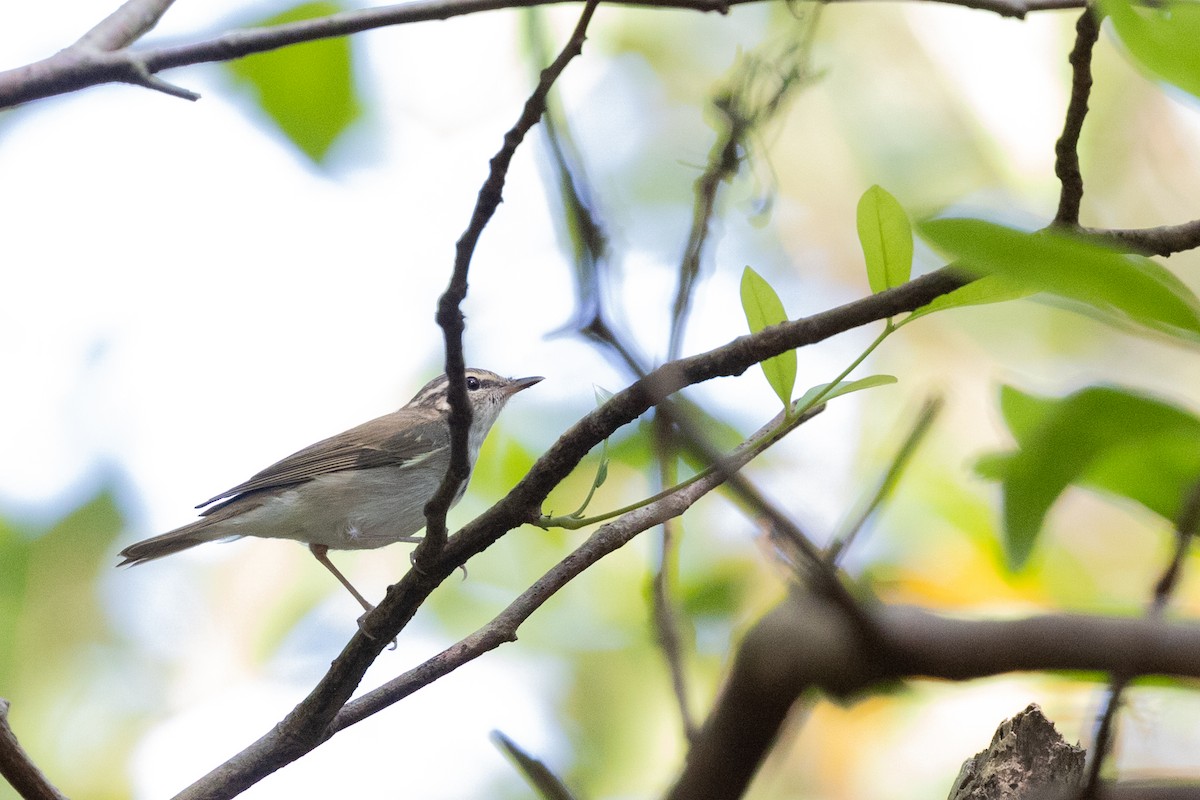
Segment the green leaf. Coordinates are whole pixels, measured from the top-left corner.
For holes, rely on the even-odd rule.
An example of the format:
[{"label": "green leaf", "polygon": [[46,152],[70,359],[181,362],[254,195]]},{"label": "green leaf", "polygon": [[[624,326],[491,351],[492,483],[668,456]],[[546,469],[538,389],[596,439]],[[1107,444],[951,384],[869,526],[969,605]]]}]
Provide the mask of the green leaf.
[{"label": "green leaf", "polygon": [[960,261],[963,269],[984,276],[1002,277],[999,289],[1015,292],[1045,292],[1080,305],[1109,323],[1124,324],[1133,323],[1191,341],[1200,340],[1200,302],[1177,278],[1147,258],[1120,253],[1094,240],[1053,230],[1028,233],[976,219],[949,218],[927,221],[920,226],[921,233],[931,244]]},{"label": "green leaf", "polygon": [[[226,67],[235,79],[249,88],[262,109],[275,123],[283,134],[315,163],[322,163],[336,139],[360,116],[362,111],[353,76],[351,44],[346,36],[308,42],[246,57],[226,63]],[[255,26],[266,27],[336,14],[344,9],[332,2],[307,2],[257,22]]]},{"label": "green leaf", "polygon": [[875,184],[862,195],[857,208],[857,230],[864,256],[870,288],[875,293],[904,284],[910,279],[913,257],[913,242],[911,226],[907,215],[897,200],[883,188]]},{"label": "green leaf", "polygon": [[[742,304],[751,333],[756,333],[770,326],[787,321],[787,316],[780,298],[768,283],[748,265],[743,272],[740,291]],[[794,388],[797,368],[797,358],[794,349],[762,361],[760,365],[769,383],[786,407],[790,409],[792,392]]]},{"label": "green leaf", "polygon": [[977,279],[918,308],[903,320],[903,325],[934,312],[955,308],[1003,302],[1026,297],[1035,292],[1016,285],[1010,280],[1001,275],[990,275]]},{"label": "green leaf", "polygon": [[847,394],[879,386],[897,383],[897,378],[893,376],[880,374],[866,377],[851,381],[841,381],[836,384],[821,384],[811,388],[796,402],[797,408],[804,410],[816,402],[825,402]]},{"label": "green leaf", "polygon": [[1128,0],[1103,0],[1101,6],[1112,20],[1117,34],[1133,58],[1143,67],[1155,76],[1180,88],[1196,97],[1200,97],[1200,5],[1192,0],[1182,2],[1178,0],[1137,6]]},{"label": "green leaf", "polygon": [[[607,437],[603,442],[600,456],[600,460],[593,483],[593,490],[602,486],[607,479],[609,462],[609,441]],[[597,406],[601,406],[613,397],[613,392],[593,383],[594,392]]]},{"label": "green leaf", "polygon": [[594,485],[597,489],[604,484],[607,478],[609,462],[608,458],[602,456],[594,481]]},{"label": "green leaf", "polygon": [[1018,446],[1016,452],[986,455],[975,468],[985,478],[1001,481],[1003,491],[1005,538],[1010,566],[1016,571],[1027,562],[1049,509],[1068,486],[1078,484],[1130,499],[1173,522],[1179,514],[1185,495],[1200,476],[1200,418],[1182,409],[1140,393],[1109,387],[1091,387],[1060,399],[1035,397],[1004,386],[1001,397],[1001,410]]}]

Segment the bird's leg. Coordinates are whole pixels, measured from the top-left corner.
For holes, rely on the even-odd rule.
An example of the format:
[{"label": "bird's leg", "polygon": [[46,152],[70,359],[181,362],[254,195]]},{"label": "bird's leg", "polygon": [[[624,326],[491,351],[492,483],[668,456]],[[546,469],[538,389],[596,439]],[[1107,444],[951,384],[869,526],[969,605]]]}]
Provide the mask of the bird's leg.
[{"label": "bird's leg", "polygon": [[344,586],[368,613],[375,608],[363,596],[334,565],[328,557],[328,546],[319,544],[309,544],[310,551],[317,560],[332,573],[335,578]]},{"label": "bird's leg", "polygon": [[[314,557],[333,574],[342,585],[348,590],[364,609],[364,614],[358,618],[357,623],[360,631],[371,640],[376,638],[363,627],[363,618],[376,607],[368,602],[333,564],[328,557],[328,545],[310,544],[309,548]],[[395,650],[397,646],[397,639],[393,639],[388,649]]]}]

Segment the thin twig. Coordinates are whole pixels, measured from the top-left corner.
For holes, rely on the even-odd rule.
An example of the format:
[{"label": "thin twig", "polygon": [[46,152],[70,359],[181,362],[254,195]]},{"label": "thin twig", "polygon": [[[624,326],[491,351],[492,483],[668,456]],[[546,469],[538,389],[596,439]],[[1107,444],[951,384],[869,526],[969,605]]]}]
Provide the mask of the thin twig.
[{"label": "thin twig", "polygon": [[1193,484],[1184,501],[1175,529],[1175,548],[1171,561],[1156,584],[1150,610],[1154,616],[1161,616],[1180,580],[1183,564],[1191,544],[1200,529],[1200,480]]},{"label": "thin twig", "polygon": [[[675,533],[676,519],[669,519],[661,525],[660,547],[657,567],[651,581],[652,615],[659,645],[667,665],[686,742],[691,741],[696,733],[695,721],[690,709],[680,623],[673,597],[673,579],[677,572],[679,540]],[[678,455],[670,434],[670,426],[665,416],[658,414],[654,420],[661,486],[666,487],[675,485],[678,479],[677,460]]]},{"label": "thin twig", "polygon": [[[1200,529],[1200,480],[1193,484],[1184,500],[1175,528],[1175,546],[1172,557],[1156,584],[1146,614],[1147,618],[1157,620],[1162,618],[1167,605],[1180,579],[1184,560],[1192,542]],[[1111,748],[1116,724],[1116,715],[1120,707],[1124,693],[1133,677],[1131,673],[1114,673],[1111,680],[1107,699],[1093,738],[1086,778],[1080,794],[1081,800],[1091,800],[1098,797],[1101,788],[1100,777],[1102,766]]]},{"label": "thin twig", "polygon": [[1101,786],[1101,772],[1114,737],[1117,712],[1122,704],[1125,691],[1131,680],[1130,674],[1113,672],[1107,691],[1107,697],[1093,736],[1093,742],[1089,750],[1085,777],[1079,795],[1080,800],[1098,800]]},{"label": "thin twig", "polygon": [[581,53],[588,26],[600,0],[588,0],[572,34],[557,58],[542,72],[537,87],[528,99],[518,120],[505,135],[503,145],[489,163],[489,174],[481,188],[467,228],[457,242],[453,272],[448,287],[439,300],[436,321],[443,328],[446,352],[445,372],[449,380],[451,447],[450,464],[438,490],[425,506],[426,533],[413,554],[414,567],[423,568],[442,551],[446,540],[446,515],[461,485],[469,478],[468,435],[471,422],[471,412],[465,383],[462,338],[464,326],[461,305],[466,296],[470,263],[480,236],[501,202],[508,169],[512,159],[526,135],[545,113],[548,92],[571,60]]},{"label": "thin twig", "polygon": [[[679,358],[693,299],[710,233],[720,188],[737,175],[747,151],[750,137],[778,114],[796,87],[804,83],[809,73],[807,62],[820,8],[818,4],[812,15],[804,35],[797,45],[791,36],[783,53],[752,53],[735,64],[728,85],[719,90],[711,103],[723,122],[723,130],[712,148],[707,165],[695,183],[691,225],[679,266],[675,296],[672,302],[667,360]],[[763,80],[772,80],[776,83],[761,97]]]},{"label": "thin twig", "polygon": [[1079,139],[1088,109],[1088,100],[1093,82],[1091,71],[1092,52],[1099,35],[1098,12],[1088,7],[1080,16],[1076,25],[1076,43],[1069,56],[1069,62],[1072,68],[1072,90],[1065,117],[1063,133],[1056,143],[1056,155],[1055,172],[1061,183],[1060,199],[1053,225],[1071,227],[1077,225],[1084,189],[1078,154]]},{"label": "thin twig", "polygon": [[933,398],[924,403],[911,429],[892,460],[888,469],[871,497],[860,512],[846,528],[833,538],[825,553],[826,562],[834,566],[853,542],[869,518],[893,490],[911,457],[932,426],[943,405],[942,398]]},{"label": "thin twig", "polygon": [[664,522],[661,527],[659,562],[651,581],[652,608],[657,640],[667,666],[685,740],[690,742],[697,733],[696,721],[690,707],[688,681],[683,644],[682,627],[673,594],[673,578],[677,570],[679,539],[675,532],[677,520],[672,519]]},{"label": "thin twig", "polygon": [[[602,222],[587,171],[573,139],[568,121],[556,94],[552,93],[547,99],[547,107],[540,130],[546,143],[554,176],[552,183],[557,189],[561,204],[561,216],[555,215],[554,219],[563,248],[571,254],[575,281],[575,299],[573,319],[564,326],[564,330],[582,331],[604,316],[604,275],[610,263],[610,238]],[[530,9],[524,16],[526,23],[525,32],[532,59],[539,63],[546,62],[543,14],[539,9]]]},{"label": "thin twig", "polygon": [[8,722],[9,701],[0,697],[0,774],[24,800],[65,800],[65,798],[50,782],[20,745]]},{"label": "thin twig", "polygon": [[[1002,17],[1024,19],[1027,14],[1043,11],[1065,10],[1083,8],[1087,6],[1086,0],[927,0],[931,2],[938,3],[946,1],[965,8],[992,12]],[[862,2],[865,0],[834,0],[838,2]]]},{"label": "thin twig", "polygon": [[717,195],[721,185],[735,176],[741,165],[743,144],[751,122],[743,117],[728,99],[723,103],[719,97],[713,104],[723,115],[726,130],[714,147],[707,166],[695,183],[692,223],[684,253],[679,265],[675,298],[671,309],[668,359],[678,358],[681,353],[682,340],[689,314],[696,282],[700,274],[701,260],[711,227],[710,223],[715,211]]}]

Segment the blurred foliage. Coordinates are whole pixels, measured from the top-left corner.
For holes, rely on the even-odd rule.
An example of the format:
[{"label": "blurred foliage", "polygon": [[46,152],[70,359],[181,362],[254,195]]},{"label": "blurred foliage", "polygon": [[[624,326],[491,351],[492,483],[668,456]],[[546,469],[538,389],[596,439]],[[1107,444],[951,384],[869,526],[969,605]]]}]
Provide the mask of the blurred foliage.
[{"label": "blurred foliage", "polygon": [[[321,165],[336,141],[363,113],[355,78],[351,39],[340,37],[319,40],[225,62],[223,66],[236,80],[250,91],[256,103],[290,141],[315,164]],[[263,27],[327,16],[343,10],[338,4],[330,2],[307,2],[257,21],[252,26]]]},{"label": "blurred foliage", "polygon": [[983,476],[1003,482],[1005,539],[1011,565],[1018,569],[1027,561],[1049,508],[1068,486],[1078,482],[1136,501],[1171,523],[1178,517],[1185,498],[1200,479],[1200,418],[1180,408],[1134,392],[1108,387],[1089,388],[1062,399],[1037,398],[1004,386],[1001,395],[1001,408],[1020,449],[1014,453],[987,457],[977,466]]},{"label": "blurred foliage", "polygon": [[923,237],[956,260],[961,267],[978,275],[1002,277],[1005,286],[1027,293],[1043,292],[1074,304],[1084,311],[1118,323],[1130,323],[1193,341],[1200,340],[1200,302],[1187,286],[1172,273],[1150,259],[1118,252],[1104,243],[1050,229],[1031,234],[981,220],[945,218],[927,221],[920,226]]},{"label": "blurred foliage", "polygon": [[[98,592],[99,576],[111,569],[113,545],[125,525],[112,491],[105,489],[45,529],[0,519],[0,642],[0,695],[12,702],[10,721],[23,747],[54,783],[69,796],[100,798],[128,798],[130,790],[125,775],[130,752],[145,724],[137,710],[108,701],[135,691],[122,683],[120,650],[124,645],[101,608]],[[7,783],[0,781],[0,798],[16,797]]]},{"label": "blurred foliage", "polygon": [[1200,98],[1200,50],[1196,46],[1200,39],[1200,5],[1192,0],[1177,0],[1149,7],[1136,6],[1127,0],[1105,0],[1099,5],[1111,18],[1121,40],[1141,66],[1161,79],[1177,86],[1195,97]]}]

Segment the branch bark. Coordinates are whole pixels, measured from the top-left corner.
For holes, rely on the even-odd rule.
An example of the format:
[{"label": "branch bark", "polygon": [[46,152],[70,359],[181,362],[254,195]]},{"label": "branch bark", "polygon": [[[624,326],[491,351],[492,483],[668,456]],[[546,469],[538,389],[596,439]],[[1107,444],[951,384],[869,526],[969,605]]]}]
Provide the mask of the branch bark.
[{"label": "branch bark", "polygon": [[[551,5],[576,0],[415,0],[401,4],[363,9],[268,27],[241,30],[203,41],[135,50],[125,47],[118,49],[68,48],[40,61],[0,72],[0,109],[112,82],[135,83],[193,100],[199,96],[154,76],[163,70],[196,64],[226,61],[291,45],[403,24],[451,18],[493,10]],[[925,0],[992,12],[1005,17],[1023,18],[1029,12],[1084,7],[1086,0]],[[727,13],[732,6],[763,0],[624,0],[624,6]],[[163,12],[170,3],[165,0],[131,0],[119,11]],[[108,30],[101,22],[96,42],[117,43],[126,37],[114,34],[116,23]],[[124,29],[140,36],[144,31],[136,25]]]},{"label": "branch bark", "polygon": [[815,689],[844,698],[896,680],[934,678],[961,681],[1012,672],[1035,670],[1101,671],[1122,674],[1200,677],[1200,625],[1143,619],[1055,614],[1016,620],[969,620],[948,618],[910,607],[879,607],[874,616],[883,646],[862,639],[857,623],[837,605],[815,597],[794,594],[765,616],[743,639],[729,680],[703,727],[677,783],[667,796],[669,800],[730,800],[741,796],[776,738],[790,708],[806,692]]},{"label": "branch bark", "polygon": [[24,800],[67,800],[64,796],[53,786],[20,745],[8,722],[9,701],[0,697],[0,774]]},{"label": "branch bark", "polygon": [[1084,189],[1078,154],[1079,139],[1088,109],[1088,101],[1093,81],[1091,71],[1092,52],[1099,35],[1098,12],[1088,8],[1080,16],[1076,25],[1076,43],[1069,57],[1073,75],[1071,95],[1064,121],[1064,130],[1056,145],[1055,172],[1061,183],[1060,201],[1053,224],[1060,226],[1078,226],[1080,209]]},{"label": "branch bark", "polygon": [[1085,750],[1068,743],[1036,704],[1030,704],[1027,708],[999,725],[988,748],[965,761],[950,793],[949,800],[1066,800],[1078,792],[1084,773]]}]

